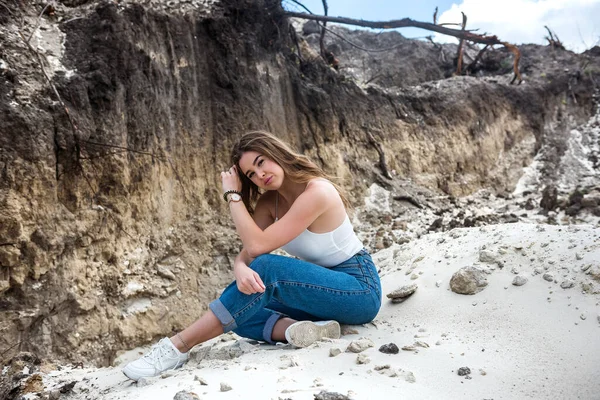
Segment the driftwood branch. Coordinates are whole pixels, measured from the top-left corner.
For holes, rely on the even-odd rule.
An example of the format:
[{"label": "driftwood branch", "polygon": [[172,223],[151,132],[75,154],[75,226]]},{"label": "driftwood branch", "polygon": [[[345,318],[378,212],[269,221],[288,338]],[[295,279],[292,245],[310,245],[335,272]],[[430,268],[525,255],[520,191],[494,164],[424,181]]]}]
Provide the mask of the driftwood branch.
[{"label": "driftwood branch", "polygon": [[383,21],[373,21],[340,17],[335,17],[293,12],[285,12],[285,16],[324,22],[329,22],[378,29],[391,29],[409,27],[419,28],[470,41],[476,43],[487,45],[503,45],[513,53],[515,57],[514,62],[514,75],[512,82],[518,79],[520,83],[522,80],[518,67],[518,63],[520,59],[520,52],[516,46],[501,40],[495,35],[484,35],[475,33],[471,30],[455,29],[448,28],[439,24],[435,24],[413,20],[409,18],[405,18],[397,20]]}]

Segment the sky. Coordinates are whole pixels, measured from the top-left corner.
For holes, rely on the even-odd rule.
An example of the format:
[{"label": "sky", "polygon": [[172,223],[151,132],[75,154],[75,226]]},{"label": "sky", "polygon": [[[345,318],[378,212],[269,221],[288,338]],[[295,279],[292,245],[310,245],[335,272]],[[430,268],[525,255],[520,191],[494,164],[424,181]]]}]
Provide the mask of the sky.
[{"label": "sky", "polygon": [[[546,25],[556,33],[567,49],[580,52],[595,45],[600,45],[600,0],[453,0],[327,0],[330,16],[342,16],[352,18],[381,21],[399,19],[406,17],[423,22],[432,22],[434,9],[438,6],[438,23],[462,21],[461,10],[467,15],[467,29],[479,29],[478,33],[485,33],[497,35],[499,39],[518,44],[527,43],[548,44],[544,37],[548,34],[544,27]],[[399,30],[405,37],[422,37],[434,34],[434,40],[441,42],[457,42],[455,38],[415,28],[404,28]],[[316,14],[323,14],[322,0],[298,0]],[[303,11],[289,0],[283,0],[284,7],[290,10]]]}]

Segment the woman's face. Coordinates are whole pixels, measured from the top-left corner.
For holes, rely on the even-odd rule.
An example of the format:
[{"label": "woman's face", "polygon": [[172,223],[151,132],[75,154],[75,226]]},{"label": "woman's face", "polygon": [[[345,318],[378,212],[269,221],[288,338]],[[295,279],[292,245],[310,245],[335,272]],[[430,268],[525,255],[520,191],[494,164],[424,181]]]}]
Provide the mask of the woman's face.
[{"label": "woman's face", "polygon": [[284,171],[276,162],[257,152],[253,151],[248,151],[243,153],[239,163],[241,170],[241,172],[260,188],[266,190],[276,190],[282,185],[284,177]]}]

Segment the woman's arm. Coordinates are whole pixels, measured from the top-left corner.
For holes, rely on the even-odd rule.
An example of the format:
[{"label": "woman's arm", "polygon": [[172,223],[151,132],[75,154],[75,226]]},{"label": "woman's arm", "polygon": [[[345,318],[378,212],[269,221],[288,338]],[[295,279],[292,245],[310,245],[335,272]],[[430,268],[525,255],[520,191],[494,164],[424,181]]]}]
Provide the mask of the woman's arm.
[{"label": "woman's arm", "polygon": [[[264,284],[256,272],[248,267],[254,258],[249,255],[245,248],[243,248],[234,261],[234,274],[238,288],[242,293],[249,294],[260,292],[264,292],[265,288]],[[253,220],[256,225],[262,229],[265,229],[274,222],[274,220],[269,210],[266,196],[262,196],[259,200],[253,216]]]},{"label": "woman's arm", "polygon": [[[306,189],[294,202],[285,216],[263,229],[255,223],[242,202],[230,202],[230,210],[238,233],[249,256],[253,257],[270,252],[286,244],[299,235],[306,229],[322,214],[335,204],[339,196],[337,190],[326,181],[312,181]],[[257,213],[259,208],[257,203]]]}]

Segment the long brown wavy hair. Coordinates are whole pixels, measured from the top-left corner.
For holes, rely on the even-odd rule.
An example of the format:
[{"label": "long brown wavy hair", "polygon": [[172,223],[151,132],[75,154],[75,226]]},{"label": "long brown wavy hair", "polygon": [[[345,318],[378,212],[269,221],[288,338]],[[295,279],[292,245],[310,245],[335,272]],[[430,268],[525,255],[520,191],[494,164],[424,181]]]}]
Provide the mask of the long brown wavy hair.
[{"label": "long brown wavy hair", "polygon": [[318,178],[324,178],[330,181],[338,192],[346,208],[350,209],[351,205],[340,187],[332,181],[332,178],[306,156],[296,153],[285,143],[270,133],[263,131],[254,131],[244,134],[232,148],[231,157],[231,163],[237,167],[238,174],[242,183],[242,199],[248,211],[252,214],[257,201],[261,194],[258,186],[242,173],[239,162],[244,152],[253,151],[261,154],[277,163],[283,170],[286,177],[292,181],[298,183],[308,183],[311,179]]}]

